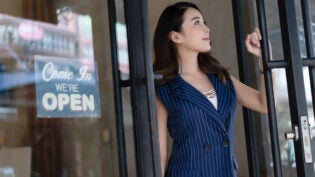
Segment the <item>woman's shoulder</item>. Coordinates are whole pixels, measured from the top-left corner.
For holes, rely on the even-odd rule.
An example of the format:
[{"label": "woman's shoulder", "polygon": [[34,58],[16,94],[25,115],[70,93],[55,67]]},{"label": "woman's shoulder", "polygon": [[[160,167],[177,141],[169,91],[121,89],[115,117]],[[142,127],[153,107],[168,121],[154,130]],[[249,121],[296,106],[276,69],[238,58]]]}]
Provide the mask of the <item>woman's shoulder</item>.
[{"label": "woman's shoulder", "polygon": [[155,80],[155,88],[164,89],[169,88],[167,87],[172,87],[172,85],[177,84],[180,79],[179,75],[175,75],[177,76],[173,76],[168,78],[164,78],[160,80]]},{"label": "woman's shoulder", "polygon": [[169,90],[169,82],[156,82],[155,84],[155,88],[156,92],[166,91]]}]

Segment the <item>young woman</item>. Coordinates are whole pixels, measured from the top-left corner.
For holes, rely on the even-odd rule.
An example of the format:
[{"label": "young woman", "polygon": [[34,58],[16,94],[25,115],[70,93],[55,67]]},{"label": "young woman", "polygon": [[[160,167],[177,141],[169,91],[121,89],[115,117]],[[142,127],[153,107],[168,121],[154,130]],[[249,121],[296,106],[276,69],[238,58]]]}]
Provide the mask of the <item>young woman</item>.
[{"label": "young woman", "polygon": [[[158,81],[156,87],[156,101],[162,174],[167,177],[235,177],[237,170],[237,164],[233,149],[234,147],[233,135],[234,115],[237,103],[250,109],[263,113],[267,112],[265,89],[263,74],[261,74],[259,90],[253,89],[243,84],[234,77],[229,74],[225,68],[221,66],[219,62],[210,55],[211,45],[210,30],[206,24],[205,20],[198,7],[192,3],[184,2],[180,2],[166,8],[161,15],[156,28],[154,39],[154,49],[155,55],[154,72],[163,75],[163,79]],[[248,35],[245,43],[248,51],[257,57],[261,59],[261,53],[260,44],[261,36],[259,30],[255,29],[252,33]],[[172,152],[169,161],[167,158],[167,137],[168,131],[173,140]]]}]

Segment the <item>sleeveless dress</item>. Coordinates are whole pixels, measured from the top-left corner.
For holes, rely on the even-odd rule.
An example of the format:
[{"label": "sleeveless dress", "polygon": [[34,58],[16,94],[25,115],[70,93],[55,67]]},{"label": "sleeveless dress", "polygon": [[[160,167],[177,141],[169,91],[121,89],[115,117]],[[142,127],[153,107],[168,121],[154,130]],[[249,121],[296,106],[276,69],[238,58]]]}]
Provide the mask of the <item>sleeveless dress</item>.
[{"label": "sleeveless dress", "polygon": [[208,74],[208,78],[212,83],[216,91],[218,102],[218,107],[216,110],[211,102],[199,91],[179,76],[163,85],[156,87],[156,93],[168,111],[168,118],[167,125],[169,133],[173,140],[172,150],[166,171],[166,177],[236,177],[237,168],[237,164],[234,152],[233,128],[234,122],[234,116],[236,108],[236,93],[232,82],[229,78],[225,84],[221,82],[215,74]]}]

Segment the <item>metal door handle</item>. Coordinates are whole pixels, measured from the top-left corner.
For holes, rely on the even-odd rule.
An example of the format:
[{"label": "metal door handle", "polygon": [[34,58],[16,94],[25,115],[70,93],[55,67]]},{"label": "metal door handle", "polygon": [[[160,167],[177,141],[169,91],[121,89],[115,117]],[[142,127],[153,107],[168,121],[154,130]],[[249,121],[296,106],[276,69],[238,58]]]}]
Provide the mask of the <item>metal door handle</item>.
[{"label": "metal door handle", "polygon": [[285,139],[287,140],[291,140],[298,141],[299,140],[299,136],[298,127],[297,126],[293,126],[293,132],[286,132],[285,135]]},{"label": "metal door handle", "polygon": [[[302,116],[300,117],[301,135],[301,140],[303,144],[304,160],[305,163],[312,163],[312,152],[311,145],[310,132],[309,128],[310,129],[307,116]],[[286,140],[291,140],[298,141],[300,137],[299,135],[299,131],[298,126],[293,125],[293,132],[286,132],[285,135]]]}]

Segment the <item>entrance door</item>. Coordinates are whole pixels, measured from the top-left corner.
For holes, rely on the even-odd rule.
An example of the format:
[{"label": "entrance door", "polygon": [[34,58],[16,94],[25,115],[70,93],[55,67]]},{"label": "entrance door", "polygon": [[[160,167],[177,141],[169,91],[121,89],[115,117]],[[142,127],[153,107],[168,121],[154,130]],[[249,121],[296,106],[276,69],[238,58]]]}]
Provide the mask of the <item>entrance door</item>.
[{"label": "entrance door", "polygon": [[[315,165],[314,122],[314,110],[315,56],[314,52],[315,48],[314,38],[315,34],[314,23],[315,25],[314,1],[302,0],[289,0],[269,1],[257,0],[255,5],[258,18],[252,20],[258,23],[263,35],[262,46],[262,55],[264,59],[264,76],[266,84],[269,109],[268,120],[269,124],[257,128],[263,131],[260,137],[253,134],[249,135],[247,139],[249,156],[249,164],[251,171],[251,176],[267,176],[271,175],[276,177],[289,176],[308,177],[315,176]],[[246,62],[246,57],[242,42],[245,37],[244,34],[242,8],[249,1],[233,1],[235,24],[238,43],[239,65],[243,67],[243,72],[241,75],[244,81],[248,81]],[[257,131],[253,130],[255,126],[255,120],[246,119],[247,132],[257,134]],[[257,149],[256,143],[261,139],[262,144],[265,149],[261,150]],[[268,41],[272,43],[273,59],[269,54]],[[272,152],[272,156],[269,157],[268,149]],[[251,114],[247,111],[248,118],[251,118]]]}]

